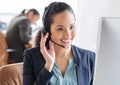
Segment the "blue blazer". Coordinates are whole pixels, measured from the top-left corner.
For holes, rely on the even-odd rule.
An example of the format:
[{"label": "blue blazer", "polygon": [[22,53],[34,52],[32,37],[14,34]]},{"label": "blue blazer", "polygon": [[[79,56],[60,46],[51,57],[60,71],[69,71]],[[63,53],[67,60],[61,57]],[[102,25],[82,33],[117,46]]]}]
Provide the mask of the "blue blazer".
[{"label": "blue blazer", "polygon": [[[42,55],[39,50],[41,48],[37,47],[34,47],[36,48],[33,48],[25,50],[24,55],[23,73],[23,85],[49,85],[49,82],[51,78],[53,75],[52,71],[51,73],[45,69],[44,64],[45,66],[45,61]],[[84,49],[79,48],[73,45],[72,46],[72,50],[74,57],[73,57],[75,62],[77,66],[76,71],[77,69],[77,73],[78,85],[92,85],[94,72],[95,57],[95,53]]]}]

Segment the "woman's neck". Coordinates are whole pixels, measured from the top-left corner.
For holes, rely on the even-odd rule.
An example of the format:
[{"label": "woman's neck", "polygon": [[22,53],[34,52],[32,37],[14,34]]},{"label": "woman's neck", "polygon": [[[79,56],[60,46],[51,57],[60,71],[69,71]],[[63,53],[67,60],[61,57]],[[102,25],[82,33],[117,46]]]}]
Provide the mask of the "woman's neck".
[{"label": "woman's neck", "polygon": [[55,53],[57,58],[59,57],[62,58],[60,57],[64,58],[62,57],[68,57],[68,58],[73,56],[71,48],[72,47],[68,48],[57,47],[53,48],[55,49]]},{"label": "woman's neck", "polygon": [[73,57],[72,51],[70,46],[70,48],[64,48],[58,47],[60,48],[55,47],[55,60],[58,67],[63,76],[64,76],[64,75],[69,63],[69,59]]}]

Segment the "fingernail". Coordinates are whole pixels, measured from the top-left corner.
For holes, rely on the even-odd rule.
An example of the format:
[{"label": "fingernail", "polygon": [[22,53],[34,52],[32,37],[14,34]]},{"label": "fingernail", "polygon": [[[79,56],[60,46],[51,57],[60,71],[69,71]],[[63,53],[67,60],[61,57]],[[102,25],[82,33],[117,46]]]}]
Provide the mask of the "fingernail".
[{"label": "fingernail", "polygon": [[48,36],[50,34],[48,33],[45,35]]}]

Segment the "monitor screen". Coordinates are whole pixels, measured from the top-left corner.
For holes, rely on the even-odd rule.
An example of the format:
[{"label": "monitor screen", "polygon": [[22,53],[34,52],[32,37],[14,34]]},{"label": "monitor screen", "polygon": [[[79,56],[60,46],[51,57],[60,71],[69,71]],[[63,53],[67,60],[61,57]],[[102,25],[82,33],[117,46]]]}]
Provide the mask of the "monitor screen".
[{"label": "monitor screen", "polygon": [[97,49],[96,56],[95,68],[94,79],[94,85],[120,85],[120,77],[119,79],[120,75],[120,17],[105,17],[101,18],[99,26],[98,37]]}]

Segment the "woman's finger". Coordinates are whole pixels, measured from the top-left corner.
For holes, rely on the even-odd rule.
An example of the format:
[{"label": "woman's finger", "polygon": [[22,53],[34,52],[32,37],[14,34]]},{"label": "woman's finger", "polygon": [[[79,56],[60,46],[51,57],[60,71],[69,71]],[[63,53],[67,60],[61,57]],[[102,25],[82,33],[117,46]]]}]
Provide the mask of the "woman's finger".
[{"label": "woman's finger", "polygon": [[50,50],[54,50],[53,42],[49,41]]},{"label": "woman's finger", "polygon": [[40,46],[43,47],[44,47],[49,34],[47,33],[44,37],[42,33],[41,36]]},{"label": "woman's finger", "polygon": [[45,46],[45,44],[49,34],[47,33],[44,37],[42,33],[41,35],[41,39],[40,44],[40,49],[42,53],[46,52],[47,50]]},{"label": "woman's finger", "polygon": [[49,54],[53,57],[55,57],[55,54],[53,42],[49,41],[49,43],[50,49],[48,50]]}]

